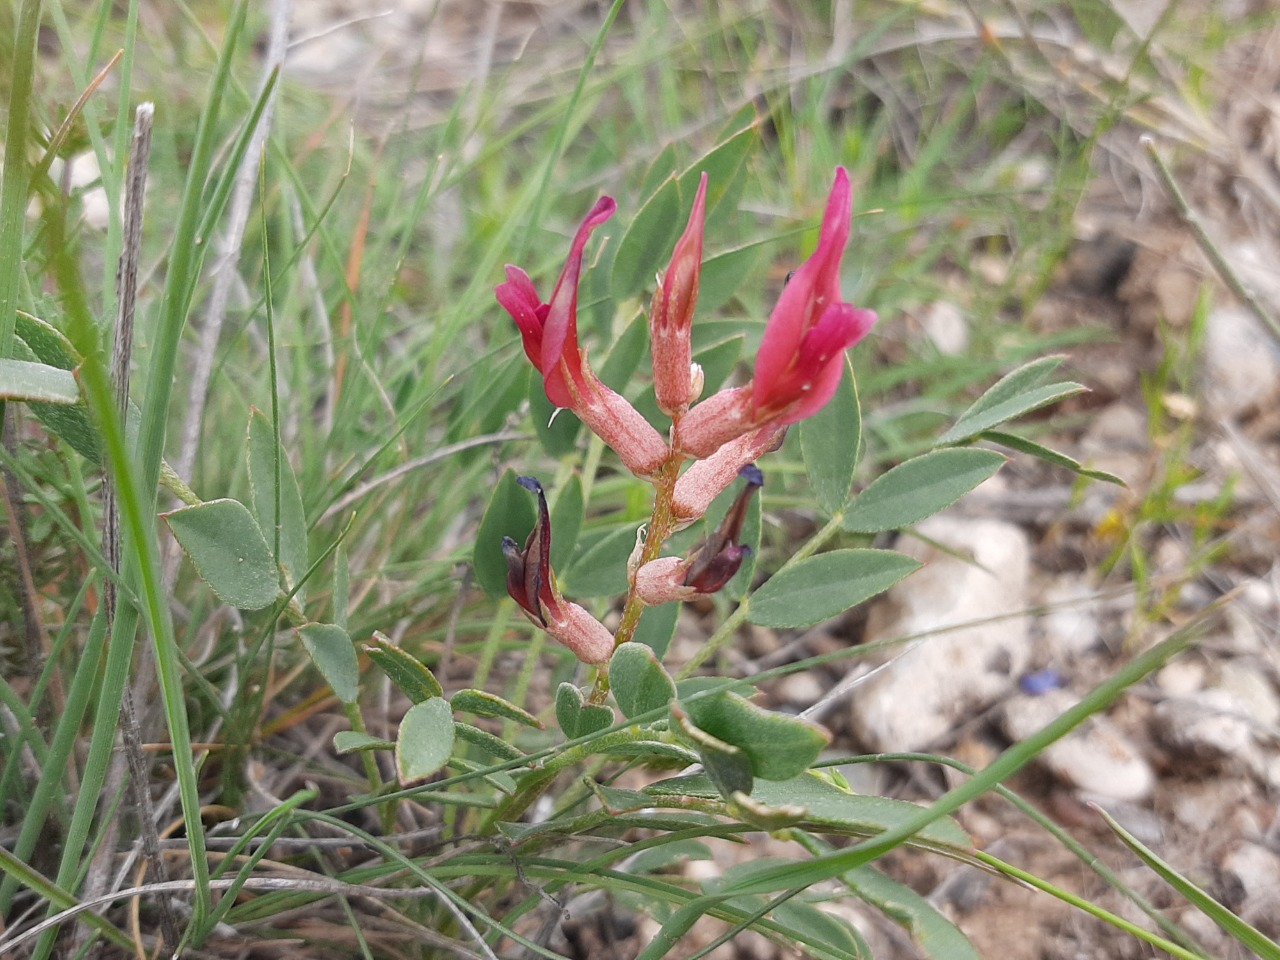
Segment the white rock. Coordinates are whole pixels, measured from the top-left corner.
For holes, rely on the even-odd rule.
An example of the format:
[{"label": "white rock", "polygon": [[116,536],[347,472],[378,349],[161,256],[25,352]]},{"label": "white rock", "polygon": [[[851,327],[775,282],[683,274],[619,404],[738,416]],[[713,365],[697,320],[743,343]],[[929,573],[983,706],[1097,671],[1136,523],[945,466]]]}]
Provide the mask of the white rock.
[{"label": "white rock", "polygon": [[1223,689],[1207,689],[1179,697],[1170,698],[1156,705],[1152,717],[1155,731],[1161,742],[1175,754],[1190,759],[1210,762],[1233,758],[1252,760],[1254,752],[1252,725],[1246,706],[1236,697]]},{"label": "white rock", "polygon": [[1171,697],[1185,696],[1203,688],[1207,671],[1203,663],[1195,660],[1182,659],[1171,662],[1156,674],[1156,683],[1165,695]]},{"label": "white rock", "polygon": [[1261,726],[1275,726],[1280,720],[1280,700],[1261,663],[1242,659],[1232,659],[1221,664],[1216,686],[1233,695],[1243,706],[1247,715]]},{"label": "white rock", "polygon": [[1184,827],[1197,832],[1203,831],[1212,824],[1220,822],[1225,811],[1237,805],[1241,799],[1240,783],[1216,778],[1195,780],[1183,780],[1179,782],[1177,788],[1169,791],[1168,797],[1174,817]]},{"label": "white rock", "polygon": [[1148,446],[1147,416],[1143,411],[1123,402],[1116,402],[1106,407],[1092,419],[1081,441],[1082,450],[1088,453],[1113,453],[1117,451],[1145,451]]},{"label": "white rock", "polygon": [[1042,602],[1052,608],[1038,620],[1042,634],[1040,654],[1048,661],[1057,662],[1085,653],[1097,644],[1099,638],[1096,590],[1086,577],[1063,576],[1052,581],[1043,592]]},{"label": "white rock", "polygon": [[1241,307],[1223,307],[1214,310],[1208,319],[1204,347],[1202,354],[1204,384],[1211,410],[1229,418],[1234,418],[1271,404],[1280,385],[1280,351],[1256,318]]},{"label": "white rock", "polygon": [[1130,483],[1138,482],[1147,468],[1149,439],[1146,413],[1123,402],[1117,402],[1108,406],[1093,418],[1080,441],[1081,458],[1091,466],[1114,473]]},{"label": "white rock", "polygon": [[1270,581],[1267,577],[1250,579],[1244,583],[1240,595],[1240,603],[1252,612],[1263,617],[1275,614],[1279,598],[1277,594],[1277,585],[1280,581],[1276,575],[1276,569],[1273,565]]},{"label": "white rock", "polygon": [[[55,183],[64,184],[74,193],[79,193],[82,210],[83,221],[89,226],[97,230],[106,230],[110,220],[110,205],[101,181],[101,173],[96,154],[91,150],[82,152],[64,162],[61,158],[55,158],[50,165],[49,176]],[[27,209],[27,216],[38,217],[43,208],[39,197],[34,195]]]},{"label": "white rock", "polygon": [[1221,866],[1222,873],[1238,882],[1246,895],[1264,888],[1280,885],[1280,856],[1263,846],[1247,841],[1241,841],[1229,851],[1223,859]]},{"label": "white rock", "polygon": [[808,708],[821,699],[828,689],[827,685],[814,669],[792,674],[778,681],[775,691],[778,700],[787,705],[799,709]]},{"label": "white rock", "polygon": [[925,335],[942,355],[955,356],[962,354],[967,350],[969,342],[969,328],[964,315],[958,306],[948,301],[935,301],[923,307],[918,319]]},{"label": "white rock", "polygon": [[[1096,715],[1082,726],[1046,749],[1039,759],[1056,777],[1083,792],[1120,801],[1139,801],[1150,795],[1155,783],[1154,772],[1133,743],[1107,718]],[[1063,690],[1053,690],[1041,696],[1020,695],[1006,703],[1003,712],[1003,724],[1006,734],[1015,741],[1022,740],[1039,730],[1077,702],[1077,698]]]},{"label": "white rock", "polygon": [[[928,634],[895,656],[889,664],[866,680],[851,702],[853,727],[864,744],[875,750],[922,750],[1012,689],[1028,665],[1030,649],[1027,617],[991,621],[987,618],[1024,611],[1028,605],[1029,546],[1025,534],[1017,526],[990,519],[973,520],[941,516],[928,519],[917,527],[919,534],[956,552],[958,557],[913,539],[901,549],[928,564],[897,587],[872,611],[868,640]],[[989,621],[951,631],[947,627],[978,620]],[[973,555],[976,564],[959,558]]]}]

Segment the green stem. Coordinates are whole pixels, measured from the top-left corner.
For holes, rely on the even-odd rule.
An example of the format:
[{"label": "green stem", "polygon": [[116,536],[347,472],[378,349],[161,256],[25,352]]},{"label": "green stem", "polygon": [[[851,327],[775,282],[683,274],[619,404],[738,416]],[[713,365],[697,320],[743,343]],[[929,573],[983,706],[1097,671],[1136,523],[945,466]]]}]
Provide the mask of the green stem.
[{"label": "green stem", "polygon": [[12,357],[15,331],[24,220],[28,197],[28,164],[26,154],[33,82],[34,60],[41,5],[40,0],[25,0],[20,11],[12,52],[11,69],[12,82],[7,129],[5,130],[6,156],[0,188],[0,249],[6,252],[0,260],[0,358]]},{"label": "green stem", "polygon": [[[659,557],[662,547],[674,531],[676,520],[673,507],[675,486],[685,455],[673,449],[654,480],[656,491],[654,507],[646,529],[646,536],[637,568]],[[632,639],[645,606],[636,592],[634,582],[630,582],[621,620],[615,634],[615,649]],[[601,665],[597,672],[594,686],[588,698],[589,703],[599,705],[604,703],[610,688],[607,665]]]},{"label": "green stem", "polygon": [[568,768],[573,767],[605,749],[616,745],[632,743],[641,737],[639,728],[633,726],[594,738],[587,742],[567,749],[551,759],[541,768],[529,771],[522,779],[517,791],[489,812],[479,830],[480,835],[491,835],[496,831],[498,822],[510,822],[519,818],[545,791],[559,773]]}]

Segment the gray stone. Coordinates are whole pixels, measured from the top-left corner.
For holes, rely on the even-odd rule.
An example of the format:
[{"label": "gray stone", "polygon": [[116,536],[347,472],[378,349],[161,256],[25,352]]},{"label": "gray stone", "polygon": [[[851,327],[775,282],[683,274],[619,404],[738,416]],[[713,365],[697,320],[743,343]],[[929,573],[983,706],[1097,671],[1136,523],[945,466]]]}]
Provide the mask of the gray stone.
[{"label": "gray stone", "polygon": [[940,353],[949,356],[956,356],[962,354],[967,350],[969,342],[969,328],[963,312],[954,304],[948,301],[935,301],[922,308],[919,317],[919,322],[926,337]]},{"label": "gray stone", "polygon": [[[1155,784],[1154,773],[1135,745],[1106,717],[1094,716],[1079,728],[1047,748],[1040,756],[1040,762],[1059,779],[1084,793],[1119,801],[1139,801],[1149,796]],[[1020,741],[1036,732],[1076,703],[1078,698],[1063,690],[1054,690],[1040,696],[1019,695],[1006,703],[1003,710],[1003,729],[1012,740]]]},{"label": "gray stone", "polygon": [[1232,419],[1272,404],[1280,387],[1280,351],[1257,319],[1242,308],[1231,306],[1215,309],[1208,319],[1202,359],[1204,387],[1213,412]]},{"label": "gray stone", "polygon": [[[872,612],[868,640],[925,634],[865,681],[852,699],[853,728],[863,743],[873,750],[916,750],[929,746],[1011,690],[1027,667],[1030,655],[1028,618],[1015,616],[993,621],[989,618],[1017,613],[1028,608],[1029,545],[1025,534],[1017,526],[990,519],[968,520],[939,515],[920,524],[917,532],[958,555],[912,539],[900,548],[927,565],[894,589]],[[957,629],[947,629],[971,621],[985,621]]]},{"label": "gray stone", "polygon": [[1215,686],[1231,694],[1243,707],[1246,713],[1258,726],[1273,727],[1280,721],[1280,698],[1268,676],[1264,664],[1257,660],[1243,659],[1233,659],[1220,664]]},{"label": "gray stone", "polygon": [[1215,762],[1232,759],[1254,761],[1256,752],[1253,741],[1252,724],[1245,704],[1231,693],[1221,689],[1206,689],[1166,700],[1156,705],[1152,717],[1155,734],[1170,751],[1181,758],[1205,762]]},{"label": "gray stone", "polygon": [[1051,608],[1039,620],[1041,635],[1041,655],[1047,662],[1056,663],[1085,653],[1097,645],[1099,638],[1097,591],[1087,578],[1066,575],[1053,579],[1043,590],[1042,602]]},{"label": "gray stone", "polygon": [[1247,841],[1240,841],[1230,848],[1219,865],[1223,899],[1241,918],[1260,927],[1263,933],[1274,937],[1280,930],[1280,856],[1263,845]]},{"label": "gray stone", "polygon": [[1191,694],[1203,688],[1207,672],[1205,665],[1201,661],[1183,658],[1174,661],[1163,668],[1156,674],[1156,682],[1161,691],[1168,697],[1179,697]]}]

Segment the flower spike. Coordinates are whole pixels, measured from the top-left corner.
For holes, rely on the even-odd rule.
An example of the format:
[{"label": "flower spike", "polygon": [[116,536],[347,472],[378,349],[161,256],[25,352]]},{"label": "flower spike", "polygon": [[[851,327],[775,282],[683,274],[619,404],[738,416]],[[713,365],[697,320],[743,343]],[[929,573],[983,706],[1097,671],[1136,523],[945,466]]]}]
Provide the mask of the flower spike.
[{"label": "flower spike", "polygon": [[571,650],[583,663],[602,663],[608,660],[614,650],[614,639],[608,629],[578,604],[565,600],[558,590],[550,563],[551,529],[549,510],[543,489],[539,481],[532,477],[518,477],[516,482],[537,495],[539,508],[538,519],[523,548],[511,537],[503,537],[502,549],[508,565],[507,591],[530,619]]}]

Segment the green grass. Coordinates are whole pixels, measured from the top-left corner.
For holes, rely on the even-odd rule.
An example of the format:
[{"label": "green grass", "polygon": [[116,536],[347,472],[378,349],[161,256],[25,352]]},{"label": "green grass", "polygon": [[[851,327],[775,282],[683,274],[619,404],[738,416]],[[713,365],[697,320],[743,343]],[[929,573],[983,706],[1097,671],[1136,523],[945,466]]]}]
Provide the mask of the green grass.
[{"label": "green grass", "polygon": [[[625,725],[564,744],[513,719],[483,722],[521,753],[516,760],[476,747],[428,784],[397,790],[388,754],[336,757],[331,733],[352,728],[392,741],[407,702],[362,658],[358,702],[338,703],[325,682],[349,667],[345,656],[313,666],[293,628],[309,621],[339,624],[359,647],[376,629],[438,673],[449,689],[480,687],[549,718],[556,684],[585,679],[573,658],[529,629],[508,600],[485,596],[467,571],[488,497],[505,469],[540,475],[553,499],[577,477],[585,505],[579,553],[612,532],[624,558],[648,491],[582,430],[541,444],[525,402],[541,390],[491,292],[509,261],[550,287],[578,219],[601,192],[619,199],[583,284],[580,326],[597,370],[644,405],[642,312],[652,288],[614,290],[609,279],[629,222],[671,173],[690,169],[755,116],[729,200],[711,212],[698,338],[717,351],[721,379],[754,351],[784,275],[811,249],[833,166],[846,164],[858,189],[844,296],[881,313],[877,332],[854,352],[865,431],[857,487],[922,451],[994,380],[1025,361],[1103,334],[1087,328],[1049,339],[1024,323],[1073,238],[1072,214],[1095,176],[1099,139],[1166,104],[1201,100],[1211,50],[1181,50],[1173,25],[1142,47],[1105,4],[1055,7],[1122,68],[1107,84],[1080,73],[1054,93],[1056,48],[1027,45],[994,5],[977,13],[1000,31],[983,43],[967,16],[890,2],[857,4],[855,24],[830,27],[846,4],[735,2],[698,15],[655,0],[565,12],[573,30],[538,29],[515,61],[505,39],[483,77],[432,93],[423,63],[356,101],[311,90],[285,72],[266,86],[255,40],[268,32],[266,4],[165,7],[25,1],[11,18],[16,55],[5,57],[6,155],[0,216],[0,358],[14,357],[13,311],[30,311],[65,334],[121,509],[123,565],[113,573],[104,559],[102,472],[14,402],[2,457],[11,490],[0,600],[4,740],[0,740],[1,902],[9,938],[93,892],[140,835],[137,806],[118,778],[115,741],[127,685],[136,682],[160,823],[182,820],[166,860],[172,880],[190,879],[178,919],[185,946],[215,948],[221,923],[250,938],[292,938],[339,956],[543,955],[537,927],[574,890],[598,889],[664,923],[663,945],[706,914],[829,957],[866,956],[859,934],[818,911],[819,893],[802,893],[771,912],[760,897],[832,877],[869,899],[908,897],[867,864],[1032,759],[1044,743],[1024,745],[897,831],[837,853],[809,831],[798,862],[705,891],[661,869],[630,876],[605,855],[624,841],[577,778],[567,775],[549,792],[567,828],[560,837],[480,836],[505,791],[533,802],[533,788],[512,779],[531,758],[612,784],[629,765],[598,751],[628,741]],[[307,547],[277,601],[258,611],[230,612],[184,559],[156,514],[176,506],[166,464],[192,464],[180,479],[199,500],[255,500],[244,448],[252,407],[270,421],[267,548],[282,555],[290,532]],[[115,266],[124,243],[121,193],[134,107],[156,102],[136,323],[132,421],[118,415],[107,363],[117,309]],[[827,545],[865,545],[866,539],[815,524],[797,435],[770,463],[759,577]],[[278,97],[234,268],[239,273],[215,354],[198,347],[227,214],[255,120]],[[111,210],[105,230],[84,222],[82,199],[31,173],[77,97],[118,48],[125,54],[71,122],[57,155],[94,154]],[[133,937],[122,899],[100,903],[23,946],[42,959],[101,938],[124,952]],[[963,356],[944,356],[916,334],[912,316],[936,298],[957,301],[971,333]],[[667,817],[663,842],[713,841],[752,822],[743,809],[717,807],[718,816]],[[1155,654],[1133,662],[1060,724],[1059,735],[1155,668]],[[211,376],[196,446],[181,449],[187,386],[201,363]],[[697,660],[715,664],[748,610],[717,596],[718,628]],[[952,934],[925,905],[899,915],[926,951]],[[1178,477],[1172,468],[1134,524],[1166,522]],[[151,946],[163,921],[147,897],[140,935]],[[289,472],[296,474],[303,519],[288,528]],[[1216,546],[1216,513],[1194,531],[1205,551]],[[1007,268],[995,283],[982,270],[992,255]],[[1209,23],[1216,44],[1234,39],[1227,24]],[[118,583],[120,604],[109,617],[106,583]],[[415,888],[401,899],[369,886]],[[253,896],[223,895],[232,878]],[[23,220],[32,194],[44,212]]]}]

